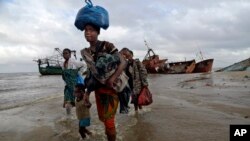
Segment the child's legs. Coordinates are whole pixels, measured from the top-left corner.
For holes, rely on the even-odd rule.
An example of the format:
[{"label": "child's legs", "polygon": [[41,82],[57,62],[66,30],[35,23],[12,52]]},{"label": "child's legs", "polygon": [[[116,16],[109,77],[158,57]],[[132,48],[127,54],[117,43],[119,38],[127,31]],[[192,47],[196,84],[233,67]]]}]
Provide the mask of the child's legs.
[{"label": "child's legs", "polygon": [[85,127],[80,125],[80,121],[79,123],[79,132],[82,138],[85,138],[86,137],[85,132],[86,128]]},{"label": "child's legs", "polygon": [[82,138],[85,138],[86,137],[86,133],[89,135],[93,134],[85,128],[88,126],[90,126],[90,118],[85,118],[80,120],[79,121],[79,133],[81,134]]}]

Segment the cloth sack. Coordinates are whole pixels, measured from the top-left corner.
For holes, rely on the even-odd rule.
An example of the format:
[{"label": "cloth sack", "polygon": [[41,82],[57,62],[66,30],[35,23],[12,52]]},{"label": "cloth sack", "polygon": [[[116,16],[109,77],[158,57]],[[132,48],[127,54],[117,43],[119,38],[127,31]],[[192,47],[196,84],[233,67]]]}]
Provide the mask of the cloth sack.
[{"label": "cloth sack", "polygon": [[91,0],[86,0],[87,5],[80,9],[77,14],[75,21],[75,23],[74,23],[77,28],[82,31],[84,30],[85,25],[90,23],[95,25],[104,29],[107,29],[109,26],[109,15],[107,11],[107,10],[100,6],[93,6]]},{"label": "cloth sack", "polygon": [[[94,85],[99,84],[95,81],[97,81],[105,86],[106,82],[113,74],[117,68],[119,63],[120,63],[119,57],[114,55],[108,54],[103,54],[97,57],[96,63],[94,63],[93,58],[86,49],[83,49],[81,52],[82,56],[86,63],[93,77],[88,78],[88,82],[86,82],[86,85],[90,87],[92,86],[90,85]],[[128,84],[128,76],[126,75],[124,71],[123,71],[120,76],[118,76],[114,83],[114,85],[113,89],[117,92],[121,92]]]},{"label": "cloth sack", "polygon": [[149,91],[148,87],[143,87],[139,95],[138,100],[138,105],[147,106],[145,105],[150,105],[153,101],[152,97],[152,93]]}]

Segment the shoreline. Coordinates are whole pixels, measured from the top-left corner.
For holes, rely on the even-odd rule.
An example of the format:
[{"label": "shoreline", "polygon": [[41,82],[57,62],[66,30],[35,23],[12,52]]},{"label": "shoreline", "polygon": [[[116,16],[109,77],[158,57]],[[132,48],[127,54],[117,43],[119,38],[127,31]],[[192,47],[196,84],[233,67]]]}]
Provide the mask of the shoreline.
[{"label": "shoreline", "polygon": [[[236,73],[227,73],[205,74],[189,75],[184,78],[180,75],[150,75],[150,89],[153,94],[153,104],[145,107],[138,114],[134,113],[133,105],[130,105],[131,109],[129,114],[116,114],[117,128],[117,141],[127,141],[125,140],[136,141],[141,140],[150,141],[154,140],[159,141],[184,141],[188,140],[199,141],[214,141],[229,140],[229,124],[250,124],[250,72],[238,72]],[[0,131],[0,138],[6,141],[40,141],[44,140],[55,141],[59,141],[63,140],[68,141],[78,141],[80,137],[78,134],[78,121],[75,116],[74,109],[71,117],[67,117],[64,108],[62,108],[63,96],[58,94],[58,97],[43,100],[39,100],[30,104],[15,108],[0,111],[1,116]],[[94,94],[91,94],[90,99],[93,105],[91,108],[91,126],[87,127],[93,132],[93,136],[85,140],[106,140],[103,124],[98,119],[94,99]]]}]

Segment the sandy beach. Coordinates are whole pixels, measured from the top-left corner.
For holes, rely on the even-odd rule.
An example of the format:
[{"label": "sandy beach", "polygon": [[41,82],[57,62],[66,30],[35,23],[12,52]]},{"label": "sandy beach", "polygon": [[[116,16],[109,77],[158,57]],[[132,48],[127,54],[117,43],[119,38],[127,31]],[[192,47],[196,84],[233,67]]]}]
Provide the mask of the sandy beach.
[{"label": "sandy beach", "polygon": [[[229,141],[229,124],[250,124],[250,71],[247,72],[228,72],[218,73],[196,74],[172,75],[149,75],[150,90],[152,91],[154,100],[153,104],[143,108],[139,113],[135,113],[131,104],[131,109],[129,114],[117,114],[116,118],[118,135],[117,140],[122,141],[175,141]],[[78,121],[75,116],[74,110],[72,116],[66,116],[65,111],[62,107],[63,95],[61,92],[55,97],[39,100],[19,107],[1,110],[0,113],[0,141],[7,141],[78,141],[80,137],[78,134]],[[92,93],[91,98],[93,105],[91,108],[91,115],[92,119],[90,129],[94,135],[85,140],[98,141],[106,140],[102,123],[98,120],[96,110],[94,99],[94,95]]]}]

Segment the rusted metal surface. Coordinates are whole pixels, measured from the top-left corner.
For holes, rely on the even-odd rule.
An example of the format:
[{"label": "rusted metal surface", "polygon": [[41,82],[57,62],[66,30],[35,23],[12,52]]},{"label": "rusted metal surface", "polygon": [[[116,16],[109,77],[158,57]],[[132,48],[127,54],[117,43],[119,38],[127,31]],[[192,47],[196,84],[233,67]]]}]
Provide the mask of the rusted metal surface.
[{"label": "rusted metal surface", "polygon": [[142,62],[147,70],[148,73],[158,73],[157,69],[160,67],[163,67],[165,63],[167,60],[168,59],[164,59],[160,60],[158,55],[155,55],[151,56],[147,59],[145,61],[145,58]]},{"label": "rusted metal surface", "polygon": [[[209,59],[196,63],[194,59],[193,60],[177,62],[167,62],[167,59],[159,59],[159,56],[155,54],[153,50],[150,48],[148,46],[146,41],[144,41],[146,46],[148,49],[147,53],[142,62],[149,73],[171,74],[180,74],[198,72],[209,72],[212,70],[213,60],[214,59]],[[201,52],[200,53],[202,56]],[[203,57],[202,58],[203,60]]]},{"label": "rusted metal surface", "polygon": [[174,74],[190,73],[192,73],[195,67],[195,61],[193,58],[193,60],[178,62],[174,62],[166,64],[165,66],[168,66],[165,69],[165,73]]},{"label": "rusted metal surface", "polygon": [[198,73],[211,72],[212,70],[213,63],[214,59],[205,59],[207,60],[203,60],[195,64],[195,68],[193,72],[194,73]]},{"label": "rusted metal surface", "polygon": [[167,59],[160,60],[157,58],[153,58],[155,59],[147,60],[143,60],[143,64],[144,64],[149,74],[150,73],[168,74],[177,74],[188,73],[192,73],[195,67],[195,60],[184,61],[180,62],[176,62],[166,63]]}]

